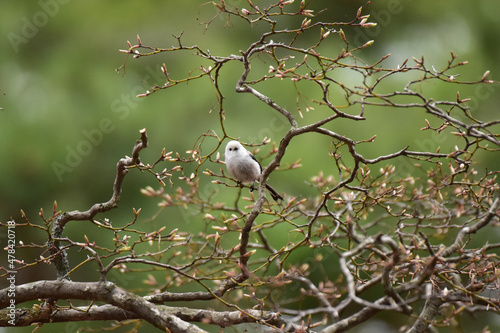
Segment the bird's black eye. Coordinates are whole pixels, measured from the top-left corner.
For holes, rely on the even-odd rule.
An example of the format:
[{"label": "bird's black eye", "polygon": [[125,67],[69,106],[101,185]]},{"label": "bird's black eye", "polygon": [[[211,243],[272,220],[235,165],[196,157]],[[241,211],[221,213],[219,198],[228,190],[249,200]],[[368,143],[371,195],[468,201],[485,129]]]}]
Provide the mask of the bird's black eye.
[{"label": "bird's black eye", "polygon": [[237,150],[238,150],[238,147],[236,147],[232,149]]}]

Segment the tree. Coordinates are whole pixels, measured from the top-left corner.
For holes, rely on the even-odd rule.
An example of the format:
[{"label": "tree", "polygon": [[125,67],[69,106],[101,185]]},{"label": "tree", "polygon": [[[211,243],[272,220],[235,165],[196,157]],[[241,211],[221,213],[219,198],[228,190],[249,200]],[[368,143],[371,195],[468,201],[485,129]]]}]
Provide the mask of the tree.
[{"label": "tree", "polygon": [[[10,286],[0,291],[2,326],[97,320],[119,320],[123,325],[145,321],[170,332],[203,332],[207,329],[251,323],[272,331],[303,332],[307,331],[342,332],[370,321],[375,315],[389,312],[401,330],[420,333],[432,328],[457,325],[457,317],[484,312],[498,313],[498,298],[486,292],[497,289],[498,243],[481,243],[477,233],[493,232],[499,221],[500,202],[495,170],[486,170],[483,156],[497,153],[500,145],[497,129],[500,120],[478,120],[470,111],[467,99],[458,91],[454,100],[436,98],[427,88],[437,84],[463,87],[497,84],[485,74],[476,81],[459,80],[456,71],[466,64],[453,55],[441,70],[427,64],[424,57],[409,59],[396,66],[386,66],[389,54],[373,62],[361,59],[374,41],[352,46],[346,31],[351,28],[373,29],[374,25],[361,7],[349,22],[323,21],[305,2],[277,1],[261,8],[248,2],[249,9],[229,7],[222,1],[212,3],[229,23],[237,22],[259,31],[259,36],[238,54],[218,56],[195,45],[185,46],[180,35],[175,37],[178,45],[167,49],[144,44],[140,38],[121,52],[136,59],[188,51],[204,63],[185,77],[175,80],[164,63],[161,68],[166,83],[153,86],[139,98],[192,81],[206,78],[215,87],[220,128],[200,135],[187,155],[162,151],[156,162],[141,161],[140,152],[148,146],[147,132],[143,128],[130,156],[119,160],[111,199],[83,211],[59,212],[56,202],[50,218],[41,210],[39,223],[23,215],[24,220],[1,223],[8,233],[8,266],[1,269]],[[248,185],[236,183],[224,170],[219,150],[228,139],[236,139],[225,121],[234,115],[225,106],[223,69],[234,63],[243,71],[235,83],[237,93],[246,93],[262,102],[269,114],[285,119],[289,127],[278,141],[273,142],[256,193]],[[194,232],[176,221],[151,232],[144,231],[136,224],[140,208],[128,224],[116,226],[102,214],[118,206],[125,176],[137,170],[153,175],[162,186],[157,189],[146,187],[142,192],[166,210],[180,205],[190,210],[205,228]],[[385,154],[371,148],[377,137],[356,139],[333,129],[336,123],[355,125],[369,120],[385,109],[410,113],[425,112],[419,123],[404,124],[410,128],[419,127],[430,138],[456,136],[456,146],[416,150],[404,142],[401,149]],[[272,174],[300,168],[300,160],[283,165],[298,138],[320,136],[330,144],[313,144],[313,154],[329,156],[325,171],[307,178],[316,196],[286,195],[284,202],[274,202],[266,197],[265,184]],[[93,229],[108,233],[113,241],[101,244],[87,238],[82,242],[63,235],[77,221],[90,224]],[[56,267],[58,278],[52,281],[41,280],[19,285],[15,277],[26,269],[50,263]],[[199,192],[200,182],[209,179],[220,189],[238,195],[223,203]],[[15,243],[15,233],[22,228],[47,235],[45,244]],[[109,282],[112,272],[145,278],[141,286]],[[272,86],[292,84],[297,93],[271,99]],[[96,269],[99,280],[78,282],[77,269]],[[26,263],[15,258],[22,251],[37,251],[37,259]],[[260,143],[245,143],[256,153],[271,141],[266,138]],[[164,190],[165,182],[177,187],[173,196]],[[297,102],[294,110],[287,109],[281,100]],[[74,261],[78,252],[87,254],[83,260]],[[404,82],[399,89],[391,89],[393,82]],[[19,306],[28,301],[35,302],[32,308]],[[178,186],[175,175],[184,182]],[[76,306],[75,300],[87,301]],[[205,23],[208,30],[213,21]]]}]

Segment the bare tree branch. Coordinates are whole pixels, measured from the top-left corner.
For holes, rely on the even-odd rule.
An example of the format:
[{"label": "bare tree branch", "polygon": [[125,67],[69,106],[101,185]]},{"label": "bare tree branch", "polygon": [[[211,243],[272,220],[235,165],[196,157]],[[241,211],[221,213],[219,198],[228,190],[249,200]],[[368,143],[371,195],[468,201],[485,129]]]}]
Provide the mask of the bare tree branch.
[{"label": "bare tree branch", "polygon": [[[168,313],[161,308],[132,293],[128,292],[121,288],[110,282],[75,282],[64,280],[56,280],[54,281],[40,281],[17,286],[15,287],[16,301],[20,303],[40,298],[63,299],[79,299],[105,302],[126,311],[133,313],[137,316],[149,322],[153,325],[163,330],[168,329],[172,332],[184,332],[188,331],[197,332],[204,332],[197,327],[185,322],[174,316]],[[7,288],[0,291],[0,307],[7,307],[9,301]],[[24,322],[24,313],[16,313],[16,317],[22,322]]]},{"label": "bare tree branch", "polygon": [[63,213],[55,220],[52,232],[52,239],[49,243],[48,246],[54,256],[53,261],[58,273],[58,278],[64,278],[68,279],[70,270],[67,256],[65,251],[61,247],[58,239],[62,238],[62,233],[67,222],[81,220],[92,220],[96,214],[116,208],[120,200],[122,188],[122,183],[126,174],[128,173],[128,167],[140,164],[139,155],[140,151],[148,146],[148,142],[146,129],[140,129],[141,139],[136,142],[132,152],[132,157],[121,158],[117,164],[117,170],[114,184],[112,197],[107,202],[94,204],[89,210],[83,212],[79,211],[75,211]]}]

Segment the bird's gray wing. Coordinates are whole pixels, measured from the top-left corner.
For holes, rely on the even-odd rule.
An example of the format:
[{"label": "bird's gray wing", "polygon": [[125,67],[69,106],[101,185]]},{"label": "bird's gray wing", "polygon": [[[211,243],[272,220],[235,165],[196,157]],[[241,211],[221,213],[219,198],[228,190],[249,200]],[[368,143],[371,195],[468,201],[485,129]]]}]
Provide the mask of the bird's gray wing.
[{"label": "bird's gray wing", "polygon": [[263,170],[261,165],[255,157],[254,155],[249,152],[250,157],[255,161],[257,162],[260,168],[260,173],[262,173],[262,169]]}]

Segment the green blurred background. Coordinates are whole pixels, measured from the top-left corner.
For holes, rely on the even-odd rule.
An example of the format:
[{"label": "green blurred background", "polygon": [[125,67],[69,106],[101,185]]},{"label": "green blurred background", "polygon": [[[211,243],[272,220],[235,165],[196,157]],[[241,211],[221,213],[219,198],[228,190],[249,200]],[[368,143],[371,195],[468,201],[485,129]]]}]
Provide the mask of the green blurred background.
[{"label": "green blurred background", "polygon": [[[224,16],[217,17],[206,32],[204,22],[216,15],[216,9],[204,0],[142,2],[125,0],[121,2],[44,0],[40,1],[3,1],[1,2],[0,89],[5,93],[0,96],[0,159],[0,218],[3,222],[10,218],[21,221],[20,208],[34,224],[39,222],[38,213],[41,207],[50,215],[54,200],[62,211],[89,208],[93,203],[106,201],[110,198],[117,160],[130,152],[141,128],[147,128],[151,146],[141,154],[142,160],[151,163],[157,159],[162,148],[182,153],[191,148],[201,134],[211,130],[221,134],[214,90],[207,78],[159,92],[146,98],[135,97],[153,85],[163,83],[159,65],[165,63],[173,79],[183,78],[193,69],[207,63],[188,52],[128,60],[125,75],[114,70],[124,63],[126,56],[117,50],[127,48],[127,39],[134,45],[139,34],[144,44],[166,48],[177,44],[174,35],[182,34],[183,45],[196,44],[216,55],[236,54],[259,36],[261,29],[249,30],[245,23],[234,20],[228,25]],[[459,70],[464,80],[478,80],[486,70],[491,70],[490,79],[498,78],[500,43],[499,2],[492,0],[474,1],[403,1],[373,1],[366,11],[379,26],[370,30],[346,29],[347,39],[356,46],[374,38],[375,44],[363,52],[365,59],[375,61],[387,53],[392,54],[385,66],[395,66],[407,58],[425,56],[427,63],[442,68],[449,59],[450,51],[456,52],[460,61],[469,60],[469,65]],[[363,123],[340,122],[332,125],[334,130],[357,139],[367,139],[377,133],[377,141],[359,150],[369,157],[394,151],[408,145],[415,151],[437,146],[453,147],[459,141],[430,137],[418,129],[425,126],[423,111],[413,113],[382,109]],[[271,110],[251,96],[234,93],[235,81],[242,70],[239,65],[230,65],[222,74],[228,134],[246,141],[260,142],[265,136],[278,141],[288,125]],[[201,224],[182,209],[173,209],[151,222],[158,209],[157,201],[143,197],[138,191],[148,185],[158,188],[157,182],[150,175],[133,171],[126,177],[120,208],[97,218],[109,217],[114,225],[122,225],[132,220],[132,208],[143,208],[137,226],[146,230],[154,230],[166,223],[169,230],[184,225],[187,230],[195,230]],[[281,191],[296,196],[307,196],[315,193],[305,182],[320,171],[336,176],[336,170],[326,154],[320,155],[311,145],[329,146],[329,140],[310,136],[296,139],[282,164],[287,165],[301,157],[303,168],[290,171],[273,173],[271,183]],[[437,98],[455,99],[456,91],[460,89],[462,98],[473,98],[471,109],[478,118],[488,120],[498,117],[498,86],[486,88],[430,85],[425,92]],[[363,1],[326,1],[312,0],[310,9],[329,8],[321,17],[337,21],[350,21]],[[296,94],[289,83],[266,85],[267,93],[292,111],[296,106]],[[99,240],[96,229],[85,222],[71,222],[64,233],[79,240],[86,234],[92,240]],[[223,190],[217,199],[231,198],[231,193],[210,183],[207,176],[202,175],[201,195]],[[477,169],[498,167],[498,156],[485,154]],[[307,113],[301,124],[326,114],[317,107]],[[53,267],[45,266],[46,270],[33,272],[37,277],[55,278]],[[39,236],[19,232],[17,240],[42,242]],[[249,7],[244,0],[225,0],[228,6]],[[34,275],[26,274],[18,283],[34,279]],[[395,80],[393,89],[400,89],[405,82]],[[95,280],[95,274],[82,275],[82,280]],[[221,165],[206,165],[217,172]],[[208,141],[206,153],[216,142]],[[332,49],[338,49],[337,38],[332,43]],[[64,164],[68,169],[54,169]],[[167,185],[166,192],[176,189]],[[355,80],[347,75],[345,81]],[[76,157],[74,151],[84,152]]]}]

